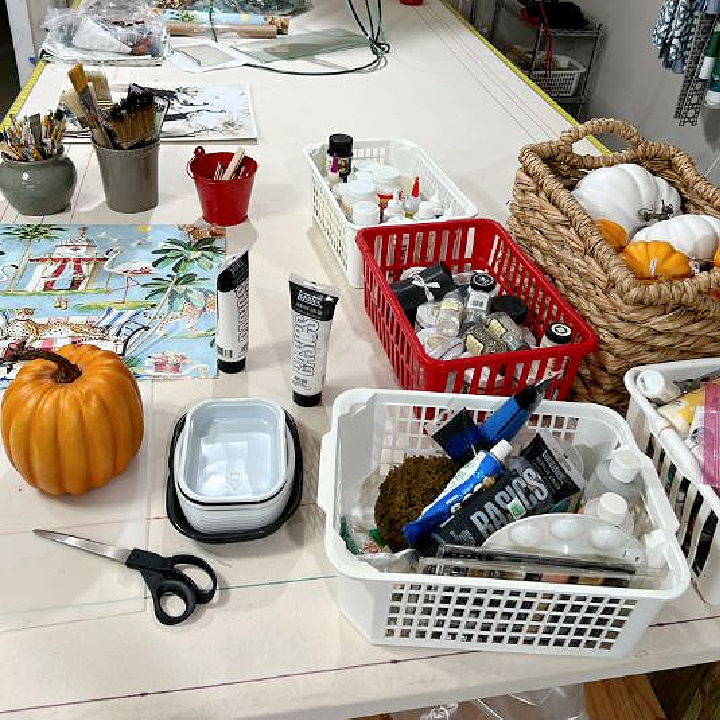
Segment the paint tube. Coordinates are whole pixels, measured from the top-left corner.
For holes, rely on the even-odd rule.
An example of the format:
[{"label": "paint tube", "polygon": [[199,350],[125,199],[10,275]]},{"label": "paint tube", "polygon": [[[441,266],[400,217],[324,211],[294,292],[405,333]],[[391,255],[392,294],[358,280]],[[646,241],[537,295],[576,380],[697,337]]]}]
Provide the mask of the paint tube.
[{"label": "paint tube", "polygon": [[460,469],[436,499],[424,509],[418,518],[405,525],[402,531],[410,547],[417,547],[425,543],[433,531],[456,511],[467,497],[488,483],[490,479],[500,474],[503,470],[503,464],[510,454],[511,444],[502,439],[488,452],[480,452],[466,465]]},{"label": "paint tube", "polygon": [[291,383],[293,401],[300,406],[314,406],[320,403],[324,383],[330,331],[336,305],[339,299],[338,290],[331,286],[322,285],[293,274],[289,279],[292,314],[292,338]]},{"label": "paint tube", "polygon": [[248,247],[243,252],[229,257],[222,263],[217,278],[217,323],[215,344],[216,346],[218,370],[227,373],[236,373],[244,370],[249,347],[249,262]]},{"label": "paint tube", "polygon": [[579,493],[579,487],[573,479],[574,469],[569,468],[564,458],[558,458],[540,435],[536,435],[515,461],[511,462],[508,469],[498,477],[494,484],[488,488],[481,488],[469,495],[461,507],[433,531],[432,538],[438,544],[444,543],[481,546],[494,532],[511,523],[526,516],[539,515],[554,511],[568,498]]}]

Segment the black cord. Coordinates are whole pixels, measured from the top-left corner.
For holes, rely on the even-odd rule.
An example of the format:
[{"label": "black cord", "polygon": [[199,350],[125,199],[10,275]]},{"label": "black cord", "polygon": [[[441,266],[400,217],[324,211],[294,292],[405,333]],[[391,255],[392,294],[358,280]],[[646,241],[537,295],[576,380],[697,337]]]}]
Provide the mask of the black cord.
[{"label": "black cord", "polygon": [[243,66],[274,73],[295,76],[335,76],[379,69],[386,64],[386,55],[390,50],[390,44],[380,40],[382,29],[382,0],[376,0],[378,17],[377,27],[374,26],[370,5],[370,0],[365,0],[365,5],[368,13],[369,31],[361,20],[355,8],[353,0],[346,0],[351,12],[361,32],[368,42],[369,47],[374,56],[372,61],[364,65],[352,68],[330,71],[298,71],[276,68],[269,65],[248,63]]}]

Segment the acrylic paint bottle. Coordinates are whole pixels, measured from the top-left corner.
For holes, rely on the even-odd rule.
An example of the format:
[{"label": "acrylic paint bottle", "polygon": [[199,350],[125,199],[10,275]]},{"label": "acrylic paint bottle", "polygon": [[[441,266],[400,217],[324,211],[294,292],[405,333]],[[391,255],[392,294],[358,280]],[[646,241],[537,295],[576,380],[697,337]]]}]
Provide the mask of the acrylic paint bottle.
[{"label": "acrylic paint bottle", "polygon": [[242,253],[227,258],[220,267],[217,279],[217,308],[216,347],[218,370],[225,373],[236,373],[244,370],[249,347],[249,255],[247,247]]}]

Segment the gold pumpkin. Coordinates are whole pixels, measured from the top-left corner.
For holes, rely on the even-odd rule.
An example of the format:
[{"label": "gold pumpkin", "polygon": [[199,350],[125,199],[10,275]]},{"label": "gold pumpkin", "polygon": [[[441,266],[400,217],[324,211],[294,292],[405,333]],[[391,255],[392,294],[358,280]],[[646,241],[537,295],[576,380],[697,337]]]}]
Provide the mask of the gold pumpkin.
[{"label": "gold pumpkin", "polygon": [[0,413],[3,445],[10,462],[29,484],[49,494],[79,494],[104,485],[112,478],[123,472],[139,449],[143,438],[143,408],[137,383],[119,356],[91,345],[66,345],[56,353],[37,350],[21,350],[14,359],[31,361],[23,366],[4,393]]},{"label": "gold pumpkin", "polygon": [[629,240],[628,236],[624,228],[620,225],[608,219],[602,218],[595,220],[595,224],[603,237],[612,247],[619,251],[623,249],[628,244]]}]

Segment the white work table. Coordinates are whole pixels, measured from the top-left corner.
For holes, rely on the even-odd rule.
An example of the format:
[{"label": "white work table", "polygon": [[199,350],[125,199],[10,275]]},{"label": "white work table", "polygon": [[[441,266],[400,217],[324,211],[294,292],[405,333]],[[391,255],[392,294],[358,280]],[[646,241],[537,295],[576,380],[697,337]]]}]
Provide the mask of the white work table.
[{"label": "white work table", "polygon": [[[328,426],[330,407],[338,393],[357,386],[392,387],[396,384],[389,364],[362,307],[362,294],[348,286],[311,218],[310,178],[301,148],[340,130],[359,138],[407,138],[424,147],[488,217],[505,220],[519,148],[530,142],[556,137],[569,123],[519,78],[437,0],[415,9],[385,0],[385,30],[392,48],[387,67],[376,73],[326,78],[296,78],[239,68],[190,77],[171,64],[134,71],[110,68],[112,81],[165,82],[250,82],[259,130],[258,142],[247,147],[259,165],[248,222],[229,231],[229,249],[242,238],[256,237],[251,257],[251,341],[247,372],[214,380],[153,383],[147,408],[152,430],[146,438],[151,492],[147,544],[163,555],[187,550],[210,560],[222,578],[217,600],[178,628],[159,625],[147,604],[144,612],[0,633],[0,713],[17,718],[246,718],[341,718],[635,673],[720,659],[720,609],[704,605],[693,590],[664,609],[629,658],[611,660],[372,646],[340,615],[333,598],[333,571],[323,551],[324,516],[315,503],[319,443]],[[303,503],[291,521],[270,538],[250,543],[216,546],[198,544],[177,533],[166,517],[164,497],[168,443],[174,422],[187,406],[205,397],[260,396],[277,400],[297,418],[306,459]],[[324,406],[305,410],[292,405],[289,383],[290,320],[287,277],[291,271],[338,285],[342,295],[332,333]],[[87,144],[69,147],[80,176],[71,209],[48,220],[57,223],[174,223],[195,221],[200,213],[194,185],[184,172],[194,144],[164,144],[161,149],[160,205],[135,217],[113,213],[104,203],[97,162]],[[310,13],[293,21],[293,29],[351,26],[344,4],[320,0]],[[30,95],[27,110],[53,107],[66,76],[64,67],[47,66]],[[345,65],[366,61],[367,50],[328,56],[328,61]],[[0,198],[0,223],[24,222]],[[98,562],[98,572],[128,572]],[[2,585],[23,582],[23,577],[2,577]]]}]

